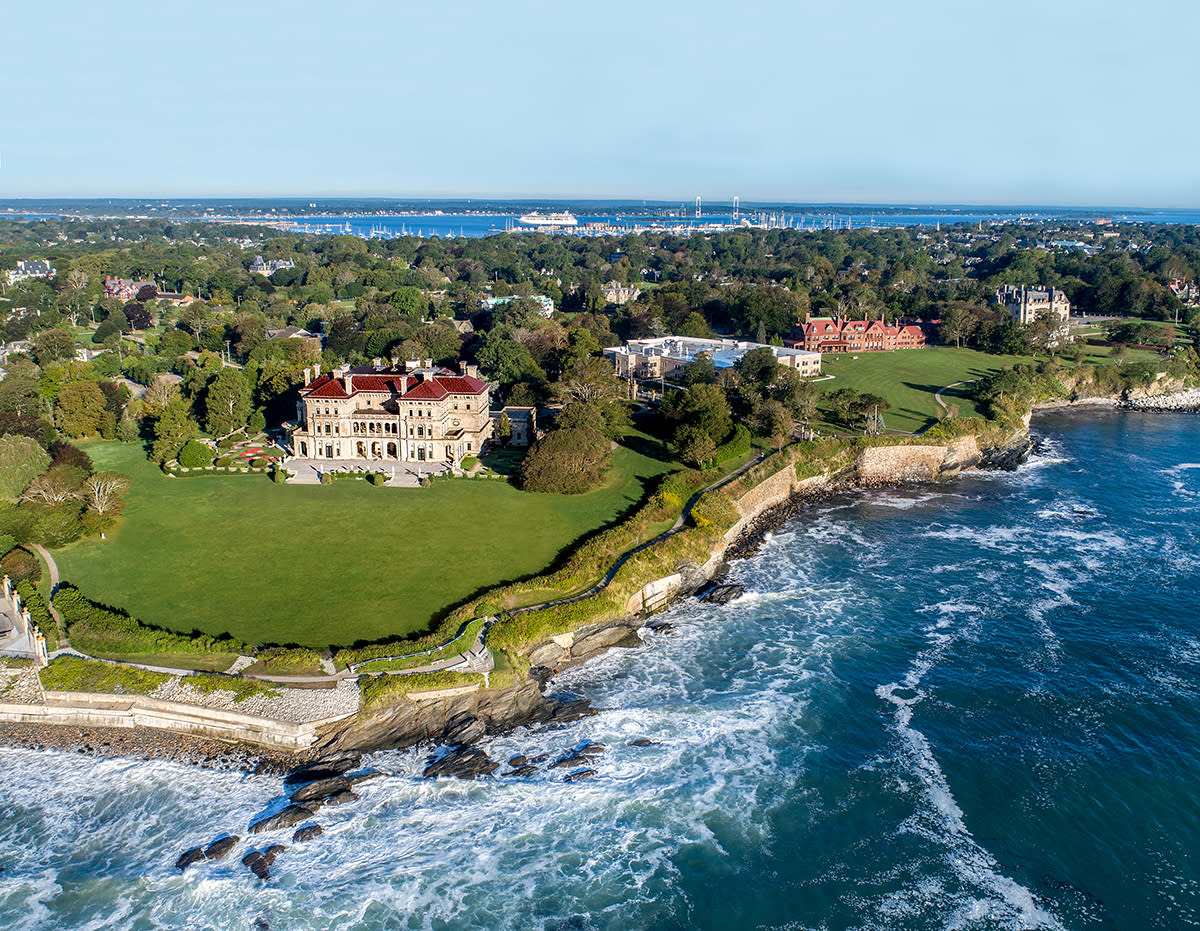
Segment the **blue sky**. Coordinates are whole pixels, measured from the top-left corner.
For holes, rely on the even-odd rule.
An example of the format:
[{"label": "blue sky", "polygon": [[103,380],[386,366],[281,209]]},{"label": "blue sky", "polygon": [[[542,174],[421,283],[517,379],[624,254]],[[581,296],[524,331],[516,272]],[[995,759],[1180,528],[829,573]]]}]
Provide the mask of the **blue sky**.
[{"label": "blue sky", "polygon": [[1077,0],[762,2],[608,0],[604,3],[344,0],[323,4],[213,0],[200,4],[68,1],[50,8],[18,3],[5,12],[0,81],[0,198],[47,196],[484,196],[633,198],[829,202],[1021,203],[1200,207],[1200,126],[1193,103],[1198,83],[1189,46],[1200,33],[1200,4],[1146,0],[1139,3]]}]

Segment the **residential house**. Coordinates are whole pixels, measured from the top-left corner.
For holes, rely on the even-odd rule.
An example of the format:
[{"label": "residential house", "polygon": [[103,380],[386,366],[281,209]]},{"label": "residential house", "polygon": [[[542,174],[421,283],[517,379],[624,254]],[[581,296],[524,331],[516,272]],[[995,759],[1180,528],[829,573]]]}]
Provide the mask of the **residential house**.
[{"label": "residential house", "polygon": [[295,268],[294,261],[288,259],[280,260],[264,260],[261,255],[256,255],[253,261],[249,267],[249,272],[259,274],[269,278],[277,271]]},{"label": "residential house", "polygon": [[498,297],[487,298],[480,301],[480,307],[485,310],[492,311],[497,307],[519,299],[529,300],[539,305],[539,315],[547,319],[552,317],[555,309],[552,299],[543,295],[534,295],[523,298],[516,296]]},{"label": "residential house", "polygon": [[105,277],[104,282],[104,297],[109,298],[114,298],[123,302],[129,302],[135,300],[138,293],[145,286],[155,287],[155,281]]},{"label": "residential house", "polygon": [[11,285],[22,280],[39,278],[44,279],[52,278],[58,273],[50,262],[45,260],[18,261],[15,268],[7,273],[8,281]]},{"label": "residential house", "polygon": [[632,286],[625,286],[615,281],[610,281],[601,289],[607,305],[622,305],[634,301],[640,296],[641,292],[639,288]]}]

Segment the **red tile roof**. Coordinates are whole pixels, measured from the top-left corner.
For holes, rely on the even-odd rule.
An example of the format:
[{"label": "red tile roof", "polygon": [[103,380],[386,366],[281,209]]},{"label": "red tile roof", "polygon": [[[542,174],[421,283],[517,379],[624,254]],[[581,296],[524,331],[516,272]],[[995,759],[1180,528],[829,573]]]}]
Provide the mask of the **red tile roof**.
[{"label": "red tile roof", "polygon": [[447,396],[449,392],[435,381],[423,381],[404,395],[403,400],[439,400]]},{"label": "red tile roof", "polygon": [[321,375],[302,391],[302,397],[320,400],[344,400],[358,393],[364,393],[398,395],[409,400],[440,400],[451,394],[462,394],[476,395],[486,392],[488,384],[480,379],[469,376],[437,375],[431,378],[400,374],[383,374],[351,373],[351,393],[346,393],[344,379],[328,374]]},{"label": "red tile roof", "polygon": [[309,385],[303,396],[306,398],[343,400],[349,397],[341,381],[328,374],[319,377]]}]

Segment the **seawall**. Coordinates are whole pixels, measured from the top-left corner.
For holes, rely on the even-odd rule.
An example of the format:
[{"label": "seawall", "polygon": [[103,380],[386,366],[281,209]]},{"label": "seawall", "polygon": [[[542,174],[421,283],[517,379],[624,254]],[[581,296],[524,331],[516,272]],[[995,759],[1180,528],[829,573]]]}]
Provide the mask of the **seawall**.
[{"label": "seawall", "polygon": [[155,699],[143,696],[122,696],[108,694],[46,691],[44,704],[0,703],[0,723],[127,729],[145,727],[248,744],[295,753],[306,751],[313,745],[319,732],[340,718],[333,718],[301,724],[295,724],[223,710]]}]

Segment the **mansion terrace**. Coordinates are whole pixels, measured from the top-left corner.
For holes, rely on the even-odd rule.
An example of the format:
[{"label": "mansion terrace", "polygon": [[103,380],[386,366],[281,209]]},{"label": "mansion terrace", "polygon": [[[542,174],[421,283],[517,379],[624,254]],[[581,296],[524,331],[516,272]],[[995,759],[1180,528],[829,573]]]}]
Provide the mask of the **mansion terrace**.
[{"label": "mansion terrace", "polygon": [[476,377],[475,366],[464,365],[462,375],[415,360],[400,368],[340,368],[322,376],[319,366],[307,369],[296,412],[300,423],[292,432],[293,456],[326,460],[366,460],[387,463],[459,463],[465,457],[478,455],[493,431],[489,410],[489,384]]}]

